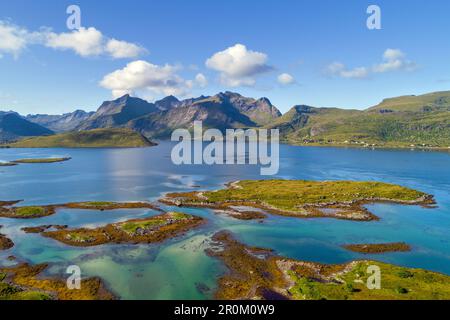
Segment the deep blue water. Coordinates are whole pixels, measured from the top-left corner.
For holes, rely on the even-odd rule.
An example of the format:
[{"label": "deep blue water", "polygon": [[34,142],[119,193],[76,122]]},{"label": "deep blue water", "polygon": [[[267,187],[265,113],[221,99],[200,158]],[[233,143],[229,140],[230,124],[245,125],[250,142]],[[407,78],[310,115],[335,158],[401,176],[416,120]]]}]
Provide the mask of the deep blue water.
[{"label": "deep blue water", "polygon": [[[116,221],[155,214],[153,210],[122,210],[101,212],[85,210],[62,210],[50,217],[28,220],[0,219],[1,231],[11,237],[17,246],[0,254],[0,264],[8,264],[6,257],[13,254],[20,260],[34,263],[53,262],[48,272],[61,274],[68,265],[78,264],[85,276],[97,275],[103,278],[114,292],[124,299],[201,299],[210,297],[218,277],[224,270],[221,263],[204,255],[205,240],[218,230],[228,229],[247,244],[275,249],[279,254],[294,258],[329,263],[339,263],[366,256],[344,250],[339,245],[346,243],[405,241],[413,246],[413,251],[405,253],[389,253],[368,257],[396,264],[423,268],[450,274],[450,153],[403,150],[379,150],[302,147],[281,145],[279,178],[322,180],[368,180],[390,182],[417,189],[435,195],[439,208],[429,209],[420,207],[384,204],[370,205],[370,209],[382,219],[375,222],[357,222],[329,219],[303,219],[272,216],[262,223],[255,221],[242,221],[216,214],[208,209],[176,209],[206,217],[209,221],[206,225],[183,236],[158,245],[108,245],[90,248],[73,248],[33,234],[25,234],[19,229],[24,226],[48,224],[67,224],[72,227],[101,225]],[[221,188],[224,183],[236,180],[270,178],[259,176],[259,167],[246,165],[210,166],[205,165],[173,166],[170,157],[172,143],[162,142],[158,147],[139,149],[0,149],[0,161],[31,157],[71,156],[72,160],[63,163],[19,165],[15,167],[0,167],[0,200],[24,200],[23,205],[46,204],[93,200],[130,201],[144,200],[155,201],[166,192],[193,190]],[[197,289],[199,284],[212,288],[208,293]]]}]

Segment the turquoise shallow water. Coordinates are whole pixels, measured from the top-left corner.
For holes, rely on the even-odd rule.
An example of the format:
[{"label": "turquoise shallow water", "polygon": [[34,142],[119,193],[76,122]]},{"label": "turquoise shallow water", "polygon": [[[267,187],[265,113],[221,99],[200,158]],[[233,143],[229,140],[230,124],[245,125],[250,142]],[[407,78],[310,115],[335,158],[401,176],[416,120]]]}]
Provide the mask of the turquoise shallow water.
[{"label": "turquoise shallow water", "polygon": [[[370,205],[370,209],[382,219],[376,222],[357,222],[329,219],[298,219],[272,216],[262,223],[255,221],[242,221],[219,215],[205,209],[176,209],[189,213],[200,215],[208,219],[208,224],[183,236],[158,245],[108,245],[90,248],[73,248],[33,234],[25,234],[19,229],[25,226],[48,224],[67,224],[73,227],[85,226],[89,227],[158,213],[151,210],[120,210],[99,212],[86,210],[62,210],[53,216],[40,219],[24,220],[0,219],[1,232],[6,234],[17,244],[14,248],[0,253],[0,264],[8,264],[6,257],[12,255],[30,263],[52,262],[48,274],[62,274],[67,266],[74,264],[80,265],[84,276],[100,275],[117,295],[125,299],[203,299],[211,297],[218,276],[224,272],[222,264],[204,254],[206,240],[216,231],[226,229],[232,231],[236,237],[247,244],[274,249],[279,254],[294,258],[329,263],[337,263],[364,257],[359,254],[346,251],[339,246],[344,243],[403,241],[413,245],[413,251],[405,253],[391,253],[368,257],[401,265],[424,268],[450,274],[450,153],[440,152],[343,149],[287,146],[280,146],[280,178],[324,180],[373,180],[395,183],[434,194],[439,206],[435,209],[426,209],[421,207],[383,204]],[[254,166],[174,166],[170,159],[171,143],[163,142],[157,147],[142,149],[98,149],[94,150],[76,149],[0,149],[0,161],[31,157],[69,156],[73,159],[65,163],[24,165],[0,168],[0,200],[24,199],[24,204],[46,204],[93,200],[134,201],[138,200],[155,201],[165,192],[205,189],[221,188],[225,182],[246,179],[260,179],[259,168]]]}]

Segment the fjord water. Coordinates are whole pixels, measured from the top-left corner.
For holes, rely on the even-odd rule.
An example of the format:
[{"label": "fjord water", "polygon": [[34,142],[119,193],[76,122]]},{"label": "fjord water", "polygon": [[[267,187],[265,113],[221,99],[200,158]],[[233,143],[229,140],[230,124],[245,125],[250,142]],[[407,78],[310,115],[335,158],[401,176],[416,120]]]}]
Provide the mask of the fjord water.
[{"label": "fjord water", "polygon": [[[34,226],[48,224],[66,224],[72,227],[90,227],[133,218],[159,214],[151,210],[116,210],[112,211],[62,210],[50,217],[27,220],[0,219],[1,232],[9,236],[16,244],[14,248],[0,253],[0,265],[13,264],[6,258],[12,254],[20,261],[35,263],[50,262],[47,273],[65,276],[65,269],[70,265],[80,265],[83,276],[100,276],[113,292],[123,299],[211,299],[217,279],[225,270],[220,262],[205,255],[204,250],[211,235],[220,230],[227,229],[246,244],[275,249],[278,254],[298,259],[329,263],[340,263],[359,258],[370,258],[405,266],[422,268],[450,274],[450,153],[406,150],[381,150],[302,147],[282,145],[280,149],[280,170],[277,178],[319,180],[358,180],[390,182],[427,192],[435,196],[439,208],[428,209],[417,206],[378,204],[368,206],[382,220],[373,222],[358,222],[329,219],[302,219],[271,216],[262,223],[255,221],[241,221],[215,213],[208,209],[179,208],[175,210],[202,216],[208,220],[207,224],[182,236],[161,244],[149,245],[107,245],[89,248],[73,248],[35,234],[24,234],[20,229],[25,226]],[[0,200],[24,200],[23,205],[64,203],[74,201],[104,200],[109,201],[155,201],[165,193],[194,190],[222,188],[225,182],[247,179],[275,178],[259,176],[259,167],[246,165],[211,166],[203,165],[173,165],[170,156],[173,143],[163,142],[156,147],[140,149],[0,149],[0,161],[28,158],[71,156],[72,160],[62,163],[21,165],[14,167],[0,167]],[[365,256],[342,249],[341,244],[404,241],[414,247],[411,252]]]}]

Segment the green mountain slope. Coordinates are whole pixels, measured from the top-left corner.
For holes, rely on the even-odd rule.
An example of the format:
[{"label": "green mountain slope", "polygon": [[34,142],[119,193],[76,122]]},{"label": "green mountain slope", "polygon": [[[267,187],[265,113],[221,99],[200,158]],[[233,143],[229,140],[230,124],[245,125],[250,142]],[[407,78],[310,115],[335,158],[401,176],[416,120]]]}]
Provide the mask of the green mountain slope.
[{"label": "green mountain slope", "polygon": [[350,145],[388,147],[411,147],[448,148],[450,144],[450,92],[437,92],[419,96],[407,96],[388,99],[376,106],[362,111],[331,108],[317,108],[305,106],[295,106],[287,113],[267,127],[273,128],[279,128],[282,138],[287,142],[297,144],[332,145]]},{"label": "green mountain slope", "polygon": [[8,144],[8,147],[15,148],[94,148],[115,147],[119,148],[124,147],[142,147],[153,146],[154,144],[140,134],[129,129],[119,129],[98,129],[86,131],[73,132],[41,137],[28,138],[14,143]]}]

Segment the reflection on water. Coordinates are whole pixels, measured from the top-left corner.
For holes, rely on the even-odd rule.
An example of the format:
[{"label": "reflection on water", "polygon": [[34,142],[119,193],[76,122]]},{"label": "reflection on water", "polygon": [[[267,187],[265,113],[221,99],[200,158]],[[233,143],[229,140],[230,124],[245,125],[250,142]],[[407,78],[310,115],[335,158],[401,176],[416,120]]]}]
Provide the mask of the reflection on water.
[{"label": "reflection on water", "polygon": [[[324,180],[374,180],[395,183],[435,194],[439,209],[429,209],[413,206],[379,204],[368,207],[382,219],[374,222],[357,222],[328,219],[301,219],[271,216],[263,222],[238,220],[205,209],[175,208],[180,211],[203,216],[209,220],[207,224],[180,237],[161,244],[149,245],[109,245],[87,248],[73,248],[35,234],[24,234],[20,229],[25,226],[48,224],[67,224],[72,227],[93,227],[113,222],[157,214],[151,210],[121,210],[107,211],[71,210],[64,209],[52,216],[39,219],[23,220],[0,219],[3,230],[16,244],[14,248],[0,253],[0,264],[12,264],[5,257],[15,255],[19,260],[33,263],[52,262],[48,274],[63,274],[68,265],[76,264],[80,266],[84,276],[101,276],[114,292],[124,299],[202,299],[211,298],[217,277],[224,272],[224,267],[217,261],[205,255],[204,250],[210,236],[218,230],[227,229],[233,232],[238,239],[250,245],[272,248],[280,254],[294,258],[321,262],[338,263],[364,256],[342,249],[340,245],[346,243],[404,241],[412,245],[414,251],[402,253],[390,253],[374,256],[379,260],[408,266],[425,268],[450,274],[450,176],[450,157],[448,153],[414,151],[397,151],[294,147],[285,145],[280,147],[280,178]],[[271,178],[259,176],[259,167],[246,165],[224,166],[209,166],[197,165],[175,166],[170,161],[171,143],[163,142],[157,147],[141,149],[48,149],[26,150],[0,149],[0,161],[29,157],[70,156],[72,160],[64,163],[24,165],[14,167],[0,168],[0,200],[24,199],[24,204],[45,204],[95,200],[126,201],[156,201],[163,193],[190,190],[215,189],[232,180]]]}]

